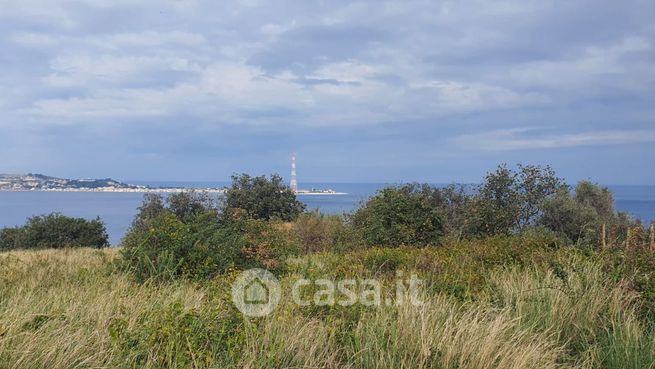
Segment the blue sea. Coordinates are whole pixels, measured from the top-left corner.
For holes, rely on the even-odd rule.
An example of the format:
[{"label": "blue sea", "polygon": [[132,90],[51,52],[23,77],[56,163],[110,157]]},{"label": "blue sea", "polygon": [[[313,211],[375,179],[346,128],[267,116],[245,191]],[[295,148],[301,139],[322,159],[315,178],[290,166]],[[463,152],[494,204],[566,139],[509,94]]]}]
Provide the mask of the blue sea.
[{"label": "blue sea", "polygon": [[[99,216],[105,223],[110,237],[110,242],[114,245],[118,244],[130,225],[143,198],[143,194],[135,193],[57,192],[0,192],[0,227],[22,225],[29,216],[58,212],[68,216],[81,217],[91,219]],[[387,185],[383,183],[304,183],[302,188],[330,188],[339,192],[344,192],[348,195],[303,195],[298,198],[305,203],[310,210],[317,209],[325,213],[338,214],[350,212],[379,189]],[[655,221],[655,186],[608,186],[614,193],[617,210],[628,212],[645,222]],[[226,186],[228,182],[140,182],[132,181],[131,183],[155,186],[179,186],[201,188]]]}]

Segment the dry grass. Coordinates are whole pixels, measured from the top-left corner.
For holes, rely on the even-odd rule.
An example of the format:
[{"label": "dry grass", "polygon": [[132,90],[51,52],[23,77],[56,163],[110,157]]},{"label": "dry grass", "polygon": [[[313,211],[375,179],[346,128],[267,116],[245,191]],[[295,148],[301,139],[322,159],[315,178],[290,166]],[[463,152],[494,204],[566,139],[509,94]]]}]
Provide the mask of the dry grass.
[{"label": "dry grass", "polygon": [[131,322],[155,304],[165,304],[180,300],[190,307],[202,305],[203,294],[189,285],[163,285],[159,286],[139,285],[131,281],[128,276],[112,272],[111,260],[117,256],[116,250],[98,250],[79,249],[67,250],[24,251],[0,254],[0,368],[90,368],[113,367],[113,351],[108,328],[114,319],[123,317]]},{"label": "dry grass", "polygon": [[[191,367],[214,368],[471,368],[654,368],[655,342],[634,312],[634,296],[620,284],[611,282],[593,262],[574,257],[566,259],[564,268],[570,271],[566,277],[541,269],[502,268],[490,271],[489,288],[474,301],[461,301],[444,294],[427,295],[424,306],[406,305],[367,309],[348,315],[341,310],[314,314],[286,302],[268,319],[248,322],[239,321],[236,334],[229,333],[218,344],[198,345],[221,331],[215,329],[212,319],[228,320],[230,308],[220,296],[223,279],[200,285],[183,282],[160,284],[138,284],[112,266],[117,250],[95,250],[80,249],[13,252],[0,254],[0,368],[180,368]],[[121,320],[131,337],[112,337],[110,326]],[[174,314],[169,307],[181,303],[180,311]]]},{"label": "dry grass", "polygon": [[398,309],[384,309],[361,323],[357,330],[356,352],[354,356],[357,360],[356,367],[369,368],[525,368],[558,368],[557,361],[563,351],[562,347],[555,342],[549,334],[534,333],[521,329],[513,315],[508,311],[458,303],[441,296],[429,300],[423,307],[414,307],[406,304]]}]

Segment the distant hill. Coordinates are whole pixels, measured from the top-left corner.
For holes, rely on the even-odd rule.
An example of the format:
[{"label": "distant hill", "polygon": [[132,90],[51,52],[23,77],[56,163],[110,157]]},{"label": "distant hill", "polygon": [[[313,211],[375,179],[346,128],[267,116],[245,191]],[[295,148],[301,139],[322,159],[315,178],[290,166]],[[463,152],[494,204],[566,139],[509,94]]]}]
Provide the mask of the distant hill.
[{"label": "distant hill", "polygon": [[108,188],[115,189],[138,189],[143,187],[123,183],[110,178],[100,179],[65,179],[38,174],[14,175],[16,174],[0,174],[0,191],[18,191],[41,190],[76,190]]}]

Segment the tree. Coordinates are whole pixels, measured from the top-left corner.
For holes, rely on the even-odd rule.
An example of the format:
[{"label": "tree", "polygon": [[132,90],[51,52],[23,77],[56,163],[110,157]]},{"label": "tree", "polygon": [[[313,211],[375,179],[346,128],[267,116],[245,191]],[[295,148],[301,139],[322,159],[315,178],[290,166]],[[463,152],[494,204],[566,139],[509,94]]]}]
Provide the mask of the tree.
[{"label": "tree", "polygon": [[223,203],[223,213],[229,215],[242,211],[252,218],[265,220],[276,219],[286,221],[291,221],[296,219],[305,209],[305,205],[297,200],[295,193],[285,184],[280,176],[276,174],[272,175],[268,179],[264,176],[252,177],[246,174],[232,176],[232,184],[226,191]]},{"label": "tree", "polygon": [[200,192],[192,190],[172,194],[167,198],[166,202],[170,211],[179,219],[183,220],[196,215],[207,212],[217,212],[217,207],[213,198],[206,192]]},{"label": "tree", "polygon": [[169,211],[165,206],[165,199],[159,194],[145,193],[141,206],[138,208],[138,212],[133,221],[132,224],[131,230],[142,229],[146,227],[149,220],[156,218],[156,217]]},{"label": "tree", "polygon": [[574,243],[578,243],[582,241],[588,243],[597,241],[597,236],[601,221],[597,211],[592,207],[579,201],[571,195],[569,189],[562,189],[553,197],[547,200],[543,206],[543,213],[539,221],[540,224],[554,231],[564,235]]},{"label": "tree", "polygon": [[[625,214],[615,212],[613,196],[610,190],[588,181],[582,181],[577,184],[574,195],[567,189],[562,189],[553,197],[545,201],[542,214],[539,223],[554,231],[564,234],[574,243],[596,246],[600,243],[600,234],[602,225],[605,224],[608,235],[614,230],[621,234],[615,238],[622,238],[627,229],[635,225],[634,221]],[[618,240],[607,240],[613,242]]]},{"label": "tree", "polygon": [[205,213],[210,213],[217,215],[217,206],[216,202],[208,193],[189,190],[171,194],[165,198],[159,194],[145,194],[141,205],[138,209],[138,212],[133,221],[131,230],[142,229],[148,225],[151,220],[164,214],[171,214],[178,218],[180,221],[185,222],[193,216]]},{"label": "tree", "polygon": [[473,213],[471,214],[473,221],[473,233],[480,235],[507,234],[514,230],[521,212],[520,195],[517,188],[517,174],[511,170],[505,165],[500,165],[495,172],[487,174],[482,185],[479,186],[477,195],[473,199]]},{"label": "tree", "polygon": [[600,217],[605,220],[608,221],[613,219],[615,215],[614,206],[614,200],[612,192],[607,187],[602,187],[589,181],[582,181],[577,184],[575,191],[575,198],[577,202],[594,208]]},{"label": "tree", "polygon": [[518,165],[518,171],[511,170],[505,165],[500,165],[496,171],[486,175],[485,180],[478,188],[478,193],[472,200],[471,216],[473,227],[472,232],[479,235],[502,234],[508,234],[522,229],[528,226],[536,224],[543,210],[543,205],[546,200],[554,196],[561,189],[567,187],[549,166],[543,167],[528,165]]},{"label": "tree", "polygon": [[471,200],[471,196],[467,193],[465,185],[459,184],[452,184],[442,188],[427,184],[411,184],[403,186],[404,192],[415,192],[420,194],[430,206],[437,210],[437,213],[441,215],[445,233],[459,238],[463,235],[467,227],[469,220],[469,213]]},{"label": "tree", "polygon": [[71,247],[84,247],[101,248],[110,246],[105,226],[99,218],[88,220],[81,218],[71,218],[57,213],[53,213],[48,215],[36,216],[28,219],[27,223],[21,227],[0,229],[0,249],[58,248]]},{"label": "tree", "polygon": [[362,237],[367,244],[373,246],[430,245],[438,243],[443,231],[443,222],[436,208],[430,204],[426,195],[414,185],[407,185],[402,187],[388,187],[381,190],[375,196],[371,198],[351,216],[352,225],[361,233]]},{"label": "tree", "polygon": [[519,164],[518,167],[519,171],[517,177],[517,188],[521,202],[521,208],[518,221],[518,227],[522,228],[526,226],[535,224],[542,212],[542,208],[545,201],[555,195],[562,189],[568,188],[561,178],[557,177],[554,171],[550,166],[542,167],[531,165],[526,166]]}]

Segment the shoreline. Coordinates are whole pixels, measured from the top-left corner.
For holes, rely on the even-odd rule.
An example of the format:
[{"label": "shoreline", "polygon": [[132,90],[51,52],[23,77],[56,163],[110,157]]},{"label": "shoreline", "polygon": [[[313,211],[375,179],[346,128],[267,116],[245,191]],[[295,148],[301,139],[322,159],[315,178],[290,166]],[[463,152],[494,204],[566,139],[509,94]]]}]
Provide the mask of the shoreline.
[{"label": "shoreline", "polygon": [[333,195],[348,195],[348,193],[342,192],[301,192],[294,195],[299,196],[314,196]]},{"label": "shoreline", "polygon": [[[151,188],[153,189],[145,188],[126,189],[110,188],[100,188],[98,189],[28,189],[22,190],[0,189],[0,192],[49,192],[58,193],[62,192],[77,193],[175,193],[192,190],[200,192],[217,193],[225,193],[226,189],[210,188]],[[349,193],[341,192],[300,192],[295,194],[297,196],[318,196],[341,195],[346,195]]]},{"label": "shoreline", "polygon": [[0,190],[0,192],[75,192],[98,193],[174,193],[192,190],[201,192],[220,193],[224,193],[225,189],[187,188],[169,188],[153,189],[141,188],[129,189],[102,188],[98,189],[40,189],[18,190]]}]

